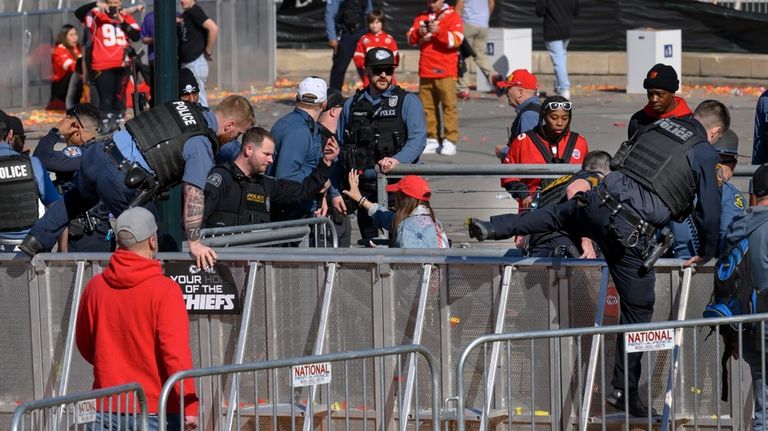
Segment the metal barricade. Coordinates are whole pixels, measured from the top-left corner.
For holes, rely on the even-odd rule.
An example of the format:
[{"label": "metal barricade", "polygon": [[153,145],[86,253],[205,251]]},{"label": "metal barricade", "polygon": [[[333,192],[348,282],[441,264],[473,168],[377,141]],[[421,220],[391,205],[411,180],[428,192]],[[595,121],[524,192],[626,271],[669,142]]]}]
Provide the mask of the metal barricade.
[{"label": "metal barricade", "polygon": [[201,230],[201,240],[203,244],[212,247],[264,247],[284,244],[299,243],[301,247],[318,246],[338,248],[338,238],[334,223],[327,217],[310,218],[268,223],[205,229]]},{"label": "metal barricade", "polygon": [[91,424],[98,424],[99,429],[119,429],[148,430],[148,410],[147,401],[144,391],[137,382],[123,385],[81,393],[33,401],[22,404],[15,409],[11,426],[11,431],[38,430],[73,430],[90,429]]},{"label": "metal barricade", "polygon": [[[447,400],[457,403],[457,431],[465,431],[467,419],[479,423],[480,429],[500,428],[515,429],[593,429],[657,429],[708,428],[751,429],[751,419],[745,371],[750,367],[741,360],[730,359],[729,401],[736,406],[729,414],[726,403],[718,401],[722,389],[720,359],[723,352],[720,340],[720,325],[732,325],[738,332],[738,352],[740,359],[749,354],[754,368],[765,375],[765,356],[754,352],[765,351],[765,323],[768,318],[767,313],[719,319],[700,319],[590,328],[580,328],[487,335],[477,338],[463,350],[456,368],[456,396]],[[601,338],[609,334],[624,335],[624,342],[644,349],[644,368],[639,384],[647,384],[646,395],[639,395],[648,406],[666,409],[663,416],[632,417],[606,405],[606,356],[601,351],[598,384],[585,384],[582,350],[589,337]],[[481,355],[481,364],[488,364],[490,348],[500,345],[505,364],[498,372],[504,374],[496,388],[487,386],[489,370],[466,369],[472,358]],[[705,343],[714,343],[717,366],[701,372],[698,356]],[[481,391],[480,398],[496,408],[482,414],[466,405],[467,391]],[[537,379],[534,372],[535,364],[542,361],[542,355],[552,355],[549,382]],[[693,360],[692,370],[678,373],[679,355],[689,355]],[[594,397],[598,398],[597,406],[584,415],[579,407]],[[516,360],[528,356],[531,370],[524,370]],[[548,397],[537,398],[542,386],[552,394]],[[702,394],[702,387],[712,385],[715,394]],[[701,335],[700,330],[711,328],[713,337]],[[708,395],[715,398],[714,405],[701,401]],[[662,355],[662,349],[673,349],[674,355]],[[468,370],[474,384],[465,385]],[[622,358],[626,370],[627,353]],[[668,383],[666,391],[660,387]],[[754,325],[753,332],[746,330]]]},{"label": "metal barricade", "polygon": [[[318,425],[332,431],[334,424],[348,431],[352,429],[368,429],[369,425],[382,430],[397,426],[400,431],[428,427],[421,421],[427,421],[432,431],[440,431],[440,371],[436,358],[424,347],[416,344],[242,364],[194,369],[176,373],[167,380],[161,392],[158,406],[159,430],[164,431],[168,405],[173,389],[180,386],[179,393],[184,394],[184,380],[195,379],[200,405],[198,418],[201,429],[248,429],[295,430],[299,427],[309,431]],[[404,396],[403,383],[406,371],[405,358],[417,356],[425,360],[430,372],[429,388],[419,387],[419,378],[415,379],[413,404]],[[419,390],[430,394],[431,403],[425,406],[419,404]],[[225,403],[225,390],[227,386],[234,388],[235,399]],[[184,399],[180,396],[179,405],[184,409]],[[418,374],[418,366],[411,372]]]}]

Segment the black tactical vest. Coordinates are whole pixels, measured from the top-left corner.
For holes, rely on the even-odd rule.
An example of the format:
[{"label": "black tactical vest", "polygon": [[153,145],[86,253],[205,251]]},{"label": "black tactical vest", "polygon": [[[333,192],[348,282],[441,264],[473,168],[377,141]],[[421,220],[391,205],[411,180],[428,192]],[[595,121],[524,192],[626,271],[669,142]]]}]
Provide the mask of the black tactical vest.
[{"label": "black tactical vest", "polygon": [[694,145],[706,141],[689,123],[668,118],[659,120],[637,134],[634,140],[623,143],[611,163],[612,170],[619,170],[639,183],[647,189],[657,194],[669,209],[673,220],[681,222],[690,212],[694,198],[695,182],[686,154]]},{"label": "black tactical vest", "polygon": [[[597,173],[588,171],[580,171],[571,175],[567,175],[554,180],[541,190],[538,195],[536,201],[536,208],[542,208],[567,201],[567,189],[570,184],[579,179],[583,179],[589,182],[594,190],[602,179]],[[531,234],[528,243],[528,248],[532,248],[541,243],[552,239],[561,235],[567,236],[567,233],[561,232],[546,232],[548,233]]]},{"label": "black tactical vest", "polygon": [[337,32],[339,35],[344,34],[354,34],[363,26],[363,16],[365,12],[366,4],[366,0],[340,0],[342,1],[339,7],[335,20]]},{"label": "black tactical vest", "polygon": [[231,161],[214,167],[211,174],[217,173],[222,176],[222,181],[229,185],[229,193],[222,197],[217,208],[206,221],[206,227],[238,226],[270,222],[270,200],[268,192],[264,185],[264,177],[251,178],[242,173],[238,167]]},{"label": "black tactical vest", "polygon": [[0,232],[7,232],[18,231],[31,227],[39,217],[39,192],[29,156],[20,154],[0,157]]},{"label": "black tactical vest", "polygon": [[345,139],[342,151],[342,161],[346,169],[366,169],[373,168],[377,161],[385,157],[391,157],[401,150],[407,140],[407,129],[402,114],[402,110],[405,97],[408,93],[397,85],[388,97],[383,99],[380,104],[374,105],[363,96],[361,90],[357,91],[350,107],[348,124],[345,133]]},{"label": "black tactical vest", "polygon": [[126,122],[126,128],[137,143],[138,147],[147,163],[154,171],[161,190],[168,189],[181,182],[184,168],[184,162],[182,154],[183,147],[186,140],[194,136],[203,135],[210,139],[214,156],[218,153],[219,143],[214,132],[210,129],[202,112],[195,104],[182,101],[173,101],[153,108]]}]

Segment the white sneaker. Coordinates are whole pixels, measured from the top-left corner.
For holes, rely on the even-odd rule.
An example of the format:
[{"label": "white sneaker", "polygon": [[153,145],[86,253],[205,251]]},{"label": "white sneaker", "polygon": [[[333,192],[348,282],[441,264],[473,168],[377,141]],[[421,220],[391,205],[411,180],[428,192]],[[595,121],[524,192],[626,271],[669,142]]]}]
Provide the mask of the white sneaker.
[{"label": "white sneaker", "polygon": [[456,146],[455,144],[450,141],[446,139],[443,139],[443,142],[441,147],[439,151],[439,154],[447,156],[451,156],[455,155],[457,151]]},{"label": "white sneaker", "polygon": [[438,140],[433,138],[427,138],[425,147],[422,154],[435,154],[440,146]]}]

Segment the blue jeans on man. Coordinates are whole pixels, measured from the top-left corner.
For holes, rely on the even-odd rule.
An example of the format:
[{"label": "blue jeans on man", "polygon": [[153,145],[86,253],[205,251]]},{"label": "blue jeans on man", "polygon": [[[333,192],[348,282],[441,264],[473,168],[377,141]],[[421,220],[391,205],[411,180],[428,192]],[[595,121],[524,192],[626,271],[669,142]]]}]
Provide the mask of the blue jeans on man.
[{"label": "blue jeans on man", "polygon": [[569,44],[569,40],[555,40],[551,41],[546,41],[545,44],[547,51],[552,61],[555,74],[555,88],[558,94],[562,95],[570,90],[570,82],[568,77],[567,64],[567,48]]},{"label": "blue jeans on man", "polygon": [[[139,429],[139,415],[130,414],[120,414],[96,413],[96,422],[90,423],[87,427],[88,431],[115,431],[119,430],[128,431]],[[171,431],[184,430],[181,426],[181,416],[178,414],[167,414],[166,430]],[[148,431],[155,431],[159,429],[158,415],[150,415],[148,418]]]}]

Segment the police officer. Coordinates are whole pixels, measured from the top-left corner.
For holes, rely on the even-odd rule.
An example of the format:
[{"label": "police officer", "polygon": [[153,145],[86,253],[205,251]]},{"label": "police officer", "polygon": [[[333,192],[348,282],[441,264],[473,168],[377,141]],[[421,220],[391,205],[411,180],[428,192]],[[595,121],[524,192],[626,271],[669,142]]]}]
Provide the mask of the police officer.
[{"label": "police officer", "polygon": [[[341,158],[344,168],[348,171],[352,169],[362,172],[360,179],[360,191],[370,202],[377,202],[375,166],[379,166],[382,172],[387,173],[400,163],[416,163],[426,145],[426,127],[423,106],[416,95],[392,84],[393,73],[395,66],[395,58],[392,52],[385,48],[373,48],[366,53],[365,62],[366,71],[370,80],[369,85],[364,91],[359,90],[346,101],[339,124],[342,153]],[[366,211],[358,209],[357,218],[362,238],[366,242],[378,236],[378,232]]]},{"label": "police officer", "polygon": [[[533,207],[540,208],[564,202],[578,193],[594,189],[610,171],[611,155],[603,151],[591,151],[584,158],[581,170],[571,175],[567,175],[555,180],[542,189],[534,202]],[[589,238],[573,238],[563,231],[554,231],[546,233],[530,234],[525,247],[527,256],[534,257],[561,257],[584,258],[595,258],[597,254]]]},{"label": "police officer", "polygon": [[[54,184],[61,194],[74,187],[74,175],[79,170],[84,148],[96,139],[100,122],[100,111],[89,102],[75,105],[67,111],[66,116],[53,127],[46,136],[39,140],[33,155],[39,158],[45,168],[57,175]],[[100,204],[73,219],[70,223],[68,230],[59,243],[59,251],[80,252],[111,252],[114,248],[114,241],[109,223],[109,211]],[[66,147],[58,152],[53,148],[62,140],[66,143]]]},{"label": "police officer", "polygon": [[312,198],[325,185],[332,170],[332,166],[339,153],[339,147],[335,141],[326,145],[323,160],[302,183],[286,180],[279,180],[264,174],[268,166],[272,163],[275,144],[273,137],[262,127],[252,127],[243,136],[242,149],[234,161],[220,164],[213,168],[208,177],[205,188],[205,204],[204,227],[219,227],[266,223],[270,221],[270,205],[275,204],[289,204]]},{"label": "police officer", "polygon": [[240,96],[229,96],[222,100],[214,112],[202,112],[193,105],[182,101],[169,102],[146,111],[126,123],[126,129],[115,133],[109,140],[91,145],[84,151],[80,169],[75,179],[75,186],[36,223],[20,247],[25,253],[32,255],[51,248],[60,232],[69,222],[73,215],[80,214],[101,200],[116,218],[125,208],[143,205],[183,181],[183,221],[190,252],[200,268],[208,268],[215,262],[216,254],[200,242],[200,232],[204,211],[204,186],[220,142],[227,142],[238,137],[254,124],[254,111],[248,100]]},{"label": "police officer", "polygon": [[[743,214],[746,207],[746,199],[730,181],[737,163],[738,151],[738,136],[729,128],[713,146],[720,156],[717,178],[722,187],[722,208],[719,233],[720,243],[718,255],[723,251],[726,244],[724,240],[728,227],[736,216]],[[695,255],[699,245],[698,232],[691,216],[687,216],[683,222],[671,222],[670,227],[675,239],[669,257],[688,259]]]},{"label": "police officer", "polygon": [[[13,132],[8,124],[0,119],[0,239],[5,240],[18,241],[23,239],[31,227],[40,216],[40,204],[49,205],[60,198],[45,169],[36,157],[20,153],[13,149],[10,143],[13,139]],[[3,250],[8,251],[13,251],[15,246],[11,244],[3,244]]]},{"label": "police officer", "polygon": [[325,17],[326,34],[328,41],[328,45],[333,49],[333,62],[330,77],[329,86],[338,90],[342,90],[346,71],[354,55],[357,43],[360,38],[367,30],[367,15],[373,9],[371,0],[329,0],[326,2]]},{"label": "police officer", "polygon": [[[655,276],[653,268],[655,261],[671,244],[671,235],[664,231],[661,242],[655,242],[655,229],[666,226],[669,219],[680,220],[692,212],[700,237],[700,246],[695,256],[683,264],[689,266],[710,259],[717,253],[721,195],[716,176],[719,156],[710,143],[716,142],[730,125],[728,109],[721,102],[708,100],[698,106],[692,119],[661,119],[646,129],[633,140],[623,144],[613,159],[611,172],[599,187],[558,205],[549,206],[521,215],[510,214],[492,217],[490,222],[470,220],[469,235],[480,240],[505,238],[509,236],[562,230],[570,234],[595,240],[603,253],[621,298],[621,324],[650,322],[653,313]],[[641,370],[641,353],[628,354],[627,388],[624,384],[624,338],[618,335],[612,384],[615,390],[606,398],[609,404],[623,411],[626,398],[632,416],[648,416],[648,410],[638,395],[638,382]]]}]

